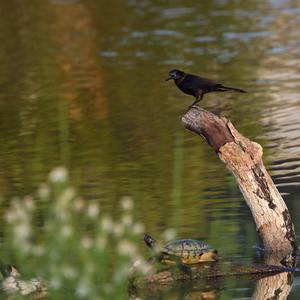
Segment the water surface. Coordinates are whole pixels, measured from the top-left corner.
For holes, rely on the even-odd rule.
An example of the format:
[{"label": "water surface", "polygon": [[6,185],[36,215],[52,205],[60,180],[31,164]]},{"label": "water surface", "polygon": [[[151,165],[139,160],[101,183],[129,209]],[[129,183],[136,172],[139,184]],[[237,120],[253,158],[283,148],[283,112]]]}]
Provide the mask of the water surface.
[{"label": "water surface", "polygon": [[[260,143],[264,148],[264,160],[287,204],[298,232],[300,228],[300,141],[300,53],[300,5],[294,1],[171,1],[92,1],[23,1],[13,0],[0,2],[2,14],[0,21],[0,116],[1,209],[3,213],[12,197],[33,194],[54,166],[63,165],[69,169],[73,185],[85,199],[99,202],[103,210],[117,217],[119,198],[127,194],[135,200],[135,219],[144,222],[147,232],[159,237],[161,231],[174,227],[179,237],[201,238],[217,248],[223,257],[251,262],[259,259],[253,246],[259,243],[251,215],[232,177],[210,148],[199,137],[183,130],[180,118],[193,99],[181,93],[171,82],[164,82],[167,72],[174,67],[218,80],[225,84],[246,89],[248,94],[208,94],[201,105],[205,108],[228,117],[244,135]],[[252,280],[239,281],[233,280],[224,285],[218,299],[245,299],[252,296],[255,286]],[[296,275],[289,299],[297,299],[299,279]]]}]

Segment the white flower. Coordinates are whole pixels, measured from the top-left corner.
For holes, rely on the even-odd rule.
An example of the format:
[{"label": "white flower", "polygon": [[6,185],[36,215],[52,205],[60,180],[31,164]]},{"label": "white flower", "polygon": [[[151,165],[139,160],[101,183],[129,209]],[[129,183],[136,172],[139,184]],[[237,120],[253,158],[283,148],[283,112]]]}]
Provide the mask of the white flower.
[{"label": "white flower", "polygon": [[87,237],[83,237],[82,242],[81,240],[81,245],[86,249],[91,249],[91,248],[93,244],[93,242],[91,238]]},{"label": "white flower", "polygon": [[121,223],[122,221],[123,226],[127,226],[128,227],[132,225],[133,221],[133,219],[131,215],[123,215],[122,218]]},{"label": "white flower", "polygon": [[20,224],[19,224],[14,227],[14,231],[17,238],[21,240],[25,240],[30,238],[32,233],[32,226],[31,228],[30,224],[24,223]]},{"label": "white flower", "polygon": [[113,231],[113,229],[114,225],[112,219],[109,217],[108,216],[104,216],[103,218],[102,216],[101,224],[102,230],[109,233]]},{"label": "white flower", "polygon": [[59,277],[55,277],[51,279],[49,284],[51,288],[55,289],[59,289],[60,288],[62,283],[60,278]]},{"label": "white flower", "polygon": [[11,209],[9,210],[8,210],[5,216],[7,222],[11,224],[11,223],[15,222],[18,218],[17,217],[17,213]]},{"label": "white flower", "polygon": [[121,240],[119,244],[117,250],[118,248],[118,252],[120,255],[124,255],[127,256],[132,257],[136,255],[137,251],[135,244],[134,244],[128,240]]},{"label": "white flower", "polygon": [[137,259],[133,264],[130,270],[130,272],[139,271],[143,273],[141,274],[146,274],[152,271],[153,269],[152,265],[151,264],[147,262],[142,259]]},{"label": "white flower", "polygon": [[55,204],[55,212],[57,216],[63,220],[65,220],[70,214],[70,213],[69,209],[72,201],[75,195],[75,190],[72,188],[66,188],[56,201]]},{"label": "white flower", "polygon": [[118,223],[114,225],[113,233],[114,233],[116,237],[121,237],[124,233],[124,227],[120,224]]},{"label": "white flower", "polygon": [[71,266],[65,265],[66,266],[62,266],[63,275],[67,278],[73,279],[74,278],[78,275],[76,270],[75,268]]},{"label": "white flower", "polygon": [[64,167],[57,167],[53,170],[52,170],[49,176],[49,180],[54,183],[58,183],[67,181],[68,177],[68,172],[66,168]]},{"label": "white flower", "polygon": [[169,241],[173,239],[175,239],[176,235],[176,233],[174,229],[167,229],[163,232],[162,236],[165,241]]},{"label": "white flower", "polygon": [[89,204],[89,205],[87,209],[87,213],[88,215],[91,219],[95,219],[99,214],[99,205],[96,203],[93,203]]},{"label": "white flower", "polygon": [[125,210],[132,210],[133,208],[133,202],[131,198],[127,196],[126,196],[122,198],[121,201],[121,207]]},{"label": "white flower", "polygon": [[33,211],[33,210],[35,206],[35,204],[32,197],[30,196],[26,196],[24,199],[23,203],[24,203],[25,208],[29,211]]},{"label": "white flower", "polygon": [[63,225],[61,229],[61,235],[65,238],[66,238],[70,237],[73,233],[73,228],[69,225]]},{"label": "white flower", "polygon": [[145,230],[144,226],[142,226],[144,225],[140,223],[136,223],[136,225],[135,223],[132,229],[132,232],[137,235],[138,235],[142,234]]},{"label": "white flower", "polygon": [[38,192],[39,199],[40,197],[43,200],[47,200],[47,199],[50,195],[50,191],[48,186],[47,184],[44,184],[40,185]]},{"label": "white flower", "polygon": [[77,286],[76,293],[78,296],[82,298],[86,298],[88,295],[91,288],[89,285],[86,281],[87,280],[82,280]]},{"label": "white flower", "polygon": [[75,211],[82,211],[85,205],[85,203],[84,199],[80,198],[77,198],[74,202],[73,207]]}]

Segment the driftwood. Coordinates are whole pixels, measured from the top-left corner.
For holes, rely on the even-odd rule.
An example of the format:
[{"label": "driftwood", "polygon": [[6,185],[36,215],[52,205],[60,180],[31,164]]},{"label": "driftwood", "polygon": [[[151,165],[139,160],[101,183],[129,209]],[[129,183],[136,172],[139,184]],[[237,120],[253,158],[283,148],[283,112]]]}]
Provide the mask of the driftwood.
[{"label": "driftwood", "polygon": [[262,160],[262,147],[258,144],[241,135],[234,127],[230,121],[223,117],[219,117],[197,106],[193,106],[182,118],[183,123],[186,128],[204,137],[227,167],[227,169],[233,173],[246,202],[250,208],[255,222],[258,233],[262,240],[264,249],[269,254],[265,262],[274,265],[282,265],[293,266],[294,256],[298,248],[296,244],[294,226],[285,203],[267,171]]},{"label": "driftwood", "polygon": [[[184,126],[191,131],[203,136],[229,170],[233,173],[246,202],[250,208],[259,234],[262,240],[265,255],[264,260],[264,264],[245,266],[229,263],[219,262],[208,265],[199,265],[191,269],[193,279],[202,278],[217,278],[230,275],[251,274],[265,274],[285,272],[294,270],[296,253],[298,249],[296,244],[294,226],[285,203],[267,171],[262,160],[262,147],[258,144],[242,136],[226,118],[217,116],[197,106],[192,106],[185,114],[182,118]],[[178,272],[174,274],[172,270],[166,270],[152,273],[136,281],[136,286],[140,286],[146,283],[151,284],[168,285],[190,278],[190,275],[185,272]],[[263,289],[264,283],[260,282],[261,286],[258,290],[257,294],[261,293]],[[286,290],[288,290],[289,283],[285,282]],[[279,286],[281,283],[283,276],[279,281]]]}]

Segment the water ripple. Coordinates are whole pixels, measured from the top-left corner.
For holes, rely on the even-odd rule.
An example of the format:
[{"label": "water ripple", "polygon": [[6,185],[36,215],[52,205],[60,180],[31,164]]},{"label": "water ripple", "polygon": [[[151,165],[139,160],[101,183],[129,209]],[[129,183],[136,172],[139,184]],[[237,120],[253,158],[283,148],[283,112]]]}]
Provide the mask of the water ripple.
[{"label": "water ripple", "polygon": [[178,7],[176,8],[171,8],[165,9],[162,11],[161,18],[166,19],[176,18],[191,14],[192,13],[196,10],[193,8],[182,7]]}]

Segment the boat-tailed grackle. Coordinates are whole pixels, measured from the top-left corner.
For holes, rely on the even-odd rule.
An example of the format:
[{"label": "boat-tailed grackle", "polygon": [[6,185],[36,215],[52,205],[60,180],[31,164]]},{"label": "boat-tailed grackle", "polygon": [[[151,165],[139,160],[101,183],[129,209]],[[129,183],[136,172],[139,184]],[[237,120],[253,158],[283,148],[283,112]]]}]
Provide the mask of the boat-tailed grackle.
[{"label": "boat-tailed grackle", "polygon": [[245,93],[245,91],[241,89],[225,86],[209,79],[186,73],[176,69],[174,69],[169,72],[168,78],[167,76],[166,80],[173,79],[177,87],[183,92],[189,95],[193,95],[196,98],[190,107],[194,105],[199,102],[203,98],[204,94],[212,92],[219,92],[234,91],[238,92]]}]

